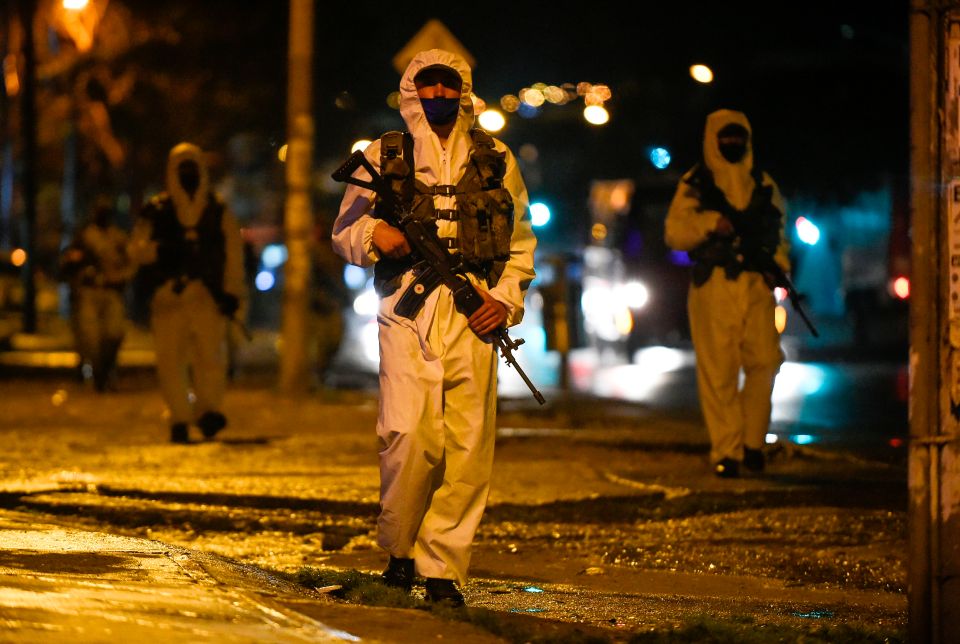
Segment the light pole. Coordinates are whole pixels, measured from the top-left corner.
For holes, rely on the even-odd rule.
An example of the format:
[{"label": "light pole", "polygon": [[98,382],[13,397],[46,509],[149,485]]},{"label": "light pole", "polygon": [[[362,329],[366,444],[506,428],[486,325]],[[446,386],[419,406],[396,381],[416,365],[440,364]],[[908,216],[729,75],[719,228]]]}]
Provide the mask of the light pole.
[{"label": "light pole", "polygon": [[22,272],[23,288],[22,331],[26,333],[35,333],[37,326],[35,273],[36,225],[36,166],[37,144],[35,96],[36,61],[33,31],[33,25],[36,6],[35,0],[20,0],[20,18],[24,36],[24,77],[21,96],[21,104],[24,144],[22,180],[24,209],[23,226],[23,236],[26,259]]},{"label": "light pole", "polygon": [[960,299],[960,264],[957,260],[960,241],[960,127],[957,117],[960,104],[956,89],[960,80],[960,0],[912,0],[910,18],[910,94],[912,286],[910,319],[909,472],[909,551],[907,575],[910,641],[937,644],[960,641],[960,506]]},{"label": "light pole", "polygon": [[312,225],[311,196],[311,168],[314,125],[311,112],[314,0],[290,0],[287,112],[288,148],[286,162],[286,197],[284,219],[285,240],[288,254],[284,270],[284,285],[281,329],[280,388],[287,393],[301,393],[306,391],[309,380],[307,341],[308,335],[308,293],[311,261],[309,248]]}]

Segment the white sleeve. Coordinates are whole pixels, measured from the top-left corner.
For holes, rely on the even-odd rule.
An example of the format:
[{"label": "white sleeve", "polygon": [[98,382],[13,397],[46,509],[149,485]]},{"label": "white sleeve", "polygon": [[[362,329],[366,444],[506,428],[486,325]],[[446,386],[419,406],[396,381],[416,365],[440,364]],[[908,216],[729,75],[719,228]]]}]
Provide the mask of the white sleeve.
[{"label": "white sleeve", "polygon": [[[333,225],[331,238],[334,251],[349,263],[364,267],[370,267],[381,257],[372,242],[373,228],[381,222],[372,216],[375,194],[372,190],[351,184],[347,184],[337,217]],[[379,172],[379,154],[380,144],[379,140],[374,142],[365,150],[364,155]],[[371,177],[364,168],[360,168],[352,175],[360,179],[369,181]]]},{"label": "white sleeve", "polygon": [[503,146],[506,153],[507,166],[503,182],[504,186],[513,197],[515,218],[511,239],[510,257],[496,285],[490,289],[490,294],[498,301],[505,305],[508,311],[507,326],[517,325],[522,319],[524,312],[524,296],[535,276],[534,257],[537,240],[533,231],[529,209],[529,197],[516,160],[510,150]]},{"label": "white sleeve", "polygon": [[695,248],[707,239],[709,233],[714,230],[721,215],[719,212],[702,210],[697,190],[686,181],[688,175],[685,175],[678,185],[677,189],[669,207],[665,222],[664,237],[666,244],[673,250],[689,251]]}]

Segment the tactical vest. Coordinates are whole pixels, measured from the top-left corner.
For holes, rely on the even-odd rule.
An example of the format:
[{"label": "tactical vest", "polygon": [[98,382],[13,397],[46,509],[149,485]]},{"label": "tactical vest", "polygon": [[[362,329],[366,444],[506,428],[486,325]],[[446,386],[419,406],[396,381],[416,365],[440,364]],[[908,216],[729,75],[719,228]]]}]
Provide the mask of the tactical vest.
[{"label": "tactical vest", "polygon": [[772,202],[773,186],[763,184],[763,173],[754,167],[752,174],[756,184],[749,203],[743,211],[732,206],[715,183],[712,172],[701,162],[695,168],[686,182],[698,192],[701,211],[718,211],[733,223],[736,233],[733,237],[721,238],[712,235],[688,254],[694,262],[692,269],[692,281],[695,286],[700,286],[708,281],[715,267],[720,266],[724,268],[727,279],[735,279],[744,271],[761,271],[764,263],[760,258],[772,259],[776,255],[781,239],[782,213]]},{"label": "tactical vest", "polygon": [[[415,178],[414,139],[408,132],[391,131],[381,136],[380,167],[382,176],[389,180],[400,206],[428,225],[436,226],[437,220],[457,221],[457,237],[446,240],[459,273],[473,273],[486,280],[489,287],[496,284],[510,255],[510,244],[514,220],[513,198],[503,184],[506,167],[505,153],[496,151],[493,138],[481,129],[471,129],[470,133],[473,145],[464,173],[456,185],[426,185]],[[377,292],[382,296],[390,295],[398,288],[402,274],[414,266],[410,256],[400,259],[382,258],[375,266],[374,282]],[[456,209],[435,209],[433,195],[456,196]],[[384,203],[378,201],[374,211],[374,216],[380,216]]]},{"label": "tactical vest", "polygon": [[213,193],[209,194],[206,206],[195,227],[185,227],[178,219],[172,199],[165,192],[150,200],[140,215],[152,223],[151,240],[157,242],[157,260],[152,264],[143,266],[137,276],[147,297],[168,280],[175,280],[174,291],[180,293],[189,280],[201,280],[215,300],[219,301],[223,294],[226,255],[225,238],[222,227],[224,206]]}]

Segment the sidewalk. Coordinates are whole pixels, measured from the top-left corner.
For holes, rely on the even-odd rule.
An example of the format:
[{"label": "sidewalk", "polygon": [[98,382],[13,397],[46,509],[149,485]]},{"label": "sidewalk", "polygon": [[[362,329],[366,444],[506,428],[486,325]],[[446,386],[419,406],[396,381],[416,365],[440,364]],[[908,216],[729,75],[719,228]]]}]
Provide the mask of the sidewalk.
[{"label": "sidewalk", "polygon": [[[5,445],[0,474],[0,642],[245,642],[358,641],[421,644],[428,640],[455,639],[461,644],[507,641],[471,625],[423,610],[370,607],[338,600],[280,578],[307,567],[378,573],[385,558],[373,541],[378,481],[372,433],[377,413],[375,392],[349,390],[289,400],[270,387],[242,384],[227,391],[232,424],[221,441],[170,446],[161,417],[161,401],[150,380],[134,373],[118,391],[99,396],[63,374],[50,377],[0,380],[6,400],[0,436]],[[529,395],[502,400],[491,501],[476,544],[471,581],[464,589],[471,612],[553,628],[602,627],[610,642],[703,617],[807,632],[817,626],[876,625],[894,633],[905,619],[906,603],[897,572],[902,557],[899,500],[906,491],[899,470],[786,446],[773,455],[767,477],[720,481],[705,468],[706,436],[696,419],[667,416],[635,403],[572,394],[566,399],[547,393],[548,405],[539,408]],[[3,355],[67,352],[64,333],[19,337]],[[151,353],[148,334],[132,331],[121,355],[128,369]],[[274,337],[262,335],[252,344],[269,355]]]},{"label": "sidewalk", "polygon": [[31,515],[4,511],[0,515],[0,642],[58,642],[229,642],[259,644],[266,642],[380,642],[421,644],[425,637],[445,638],[464,644],[480,644],[503,641],[467,624],[438,618],[423,610],[370,609],[334,602],[321,594],[245,566],[210,555],[154,541],[72,529],[37,522]]}]

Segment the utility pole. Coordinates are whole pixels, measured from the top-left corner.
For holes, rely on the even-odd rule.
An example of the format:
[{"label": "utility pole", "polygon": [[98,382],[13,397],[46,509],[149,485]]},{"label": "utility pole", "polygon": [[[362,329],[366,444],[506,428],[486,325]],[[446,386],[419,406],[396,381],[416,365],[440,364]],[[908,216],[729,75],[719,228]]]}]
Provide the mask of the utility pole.
[{"label": "utility pole", "polygon": [[22,318],[22,332],[27,333],[35,333],[37,328],[36,293],[35,277],[36,267],[36,177],[37,139],[35,95],[36,75],[36,59],[33,30],[33,25],[36,6],[35,0],[21,0],[19,13],[24,34],[24,78],[21,97],[22,129],[24,140],[22,177],[24,210],[23,215],[23,246],[26,253],[26,261],[23,267],[22,277],[23,291]]},{"label": "utility pole", "polygon": [[286,193],[284,225],[287,259],[284,269],[284,283],[281,332],[280,367],[280,389],[287,393],[303,393],[308,383],[308,304],[311,263],[309,247],[312,228],[311,179],[312,145],[314,126],[311,110],[314,0],[290,0],[287,118]]},{"label": "utility pole", "polygon": [[960,641],[960,0],[912,0],[910,14],[910,172],[911,178],[912,298],[910,318],[910,359],[909,542],[908,573],[909,641],[942,644]]}]

